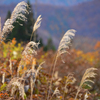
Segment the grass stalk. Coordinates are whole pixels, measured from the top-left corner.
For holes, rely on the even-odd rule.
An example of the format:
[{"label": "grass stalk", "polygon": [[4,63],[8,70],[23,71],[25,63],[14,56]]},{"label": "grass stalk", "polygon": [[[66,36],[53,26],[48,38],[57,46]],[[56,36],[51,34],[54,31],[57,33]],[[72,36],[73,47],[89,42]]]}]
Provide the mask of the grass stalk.
[{"label": "grass stalk", "polygon": [[[57,54],[54,62],[54,65],[52,75],[50,83],[49,90],[47,98],[47,100],[49,100],[49,97],[52,85],[53,77],[56,65],[58,56]],[[52,99],[51,97],[50,100]]]},{"label": "grass stalk", "polygon": [[30,100],[32,100],[33,96],[33,80],[31,75],[30,79],[31,91],[31,96]]}]

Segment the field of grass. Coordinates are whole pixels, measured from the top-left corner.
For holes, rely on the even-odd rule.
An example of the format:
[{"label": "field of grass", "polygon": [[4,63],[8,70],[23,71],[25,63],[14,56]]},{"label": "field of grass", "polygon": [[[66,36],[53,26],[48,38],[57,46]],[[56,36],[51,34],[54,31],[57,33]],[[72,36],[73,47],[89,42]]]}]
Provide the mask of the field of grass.
[{"label": "field of grass", "polygon": [[[23,14],[28,13],[26,9],[29,6],[24,2],[20,2],[16,7],[13,12],[11,16],[11,18],[6,21],[2,30],[0,30],[0,83],[0,100],[96,100],[100,98],[100,72],[99,74],[100,68],[100,42],[99,42],[95,45],[94,50],[93,52],[84,53],[84,52],[80,50],[70,49],[72,41],[75,35],[76,30],[72,29],[68,30],[64,35],[59,44],[57,51],[54,51],[50,50],[46,52],[43,51],[43,48],[38,48],[38,47],[40,43],[35,42],[30,39],[31,41],[24,46],[23,47],[22,43],[17,43],[16,39],[15,38],[7,43],[4,42],[7,36],[12,30],[14,28],[13,25],[17,18],[23,20],[24,22],[27,18]],[[42,18],[40,14],[35,23],[33,28],[32,37],[34,32],[40,27]]]}]

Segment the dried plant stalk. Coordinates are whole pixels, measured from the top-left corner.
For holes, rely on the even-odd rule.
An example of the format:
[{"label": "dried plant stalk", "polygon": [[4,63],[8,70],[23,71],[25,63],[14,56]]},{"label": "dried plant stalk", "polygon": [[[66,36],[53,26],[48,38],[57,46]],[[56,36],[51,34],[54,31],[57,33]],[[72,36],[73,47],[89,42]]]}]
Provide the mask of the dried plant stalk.
[{"label": "dried plant stalk", "polygon": [[38,74],[42,67],[40,66],[45,62],[42,62],[39,66],[37,70],[35,70],[34,65],[33,63],[32,67],[33,66],[31,70],[34,72],[31,76],[30,78],[31,86],[31,100],[32,100],[33,89],[36,81],[36,79],[38,75]]},{"label": "dried plant stalk", "polygon": [[67,77],[66,81],[65,82],[64,90],[63,99],[65,97],[65,93],[69,92],[68,91],[67,87],[69,84],[73,84],[77,81],[76,80],[73,76],[73,74],[69,74]]},{"label": "dried plant stalk", "polygon": [[69,49],[69,47],[71,44],[71,42],[74,36],[75,36],[75,32],[77,32],[73,29],[71,29],[66,32],[61,40],[58,48],[56,57],[53,69],[53,71],[52,76],[54,73],[54,72],[57,60],[58,56],[59,56],[64,53],[68,51],[65,49]]},{"label": "dried plant stalk", "polygon": [[15,7],[13,12],[12,13],[11,18],[6,20],[6,22],[5,22],[1,33],[2,33],[1,37],[1,41],[4,41],[9,33],[13,30],[14,26],[12,25],[17,21],[15,20],[19,19],[23,21],[26,21],[28,19],[24,16],[30,12],[27,11],[28,5],[26,2],[23,1],[21,2]]},{"label": "dried plant stalk", "polygon": [[5,73],[3,73],[2,78],[2,82],[4,85],[5,79]]},{"label": "dried plant stalk", "polygon": [[12,75],[12,66],[11,57],[9,61],[10,63],[9,67],[11,72],[11,77]]},{"label": "dried plant stalk", "polygon": [[66,32],[61,40],[59,45],[58,48],[56,57],[53,69],[53,75],[54,73],[55,67],[57,60],[58,57],[62,54],[68,52],[66,49],[69,49],[69,47],[71,44],[72,40],[75,35],[75,32],[77,32],[73,29],[71,29]]},{"label": "dried plant stalk", "polygon": [[60,92],[57,86],[53,93],[51,97],[50,96],[50,100],[52,100],[52,98],[55,94],[56,95],[60,94]]},{"label": "dried plant stalk", "polygon": [[[52,74],[51,82],[50,83],[52,83],[52,81],[54,73],[57,60],[60,55],[67,52],[66,48],[67,49],[69,49],[70,46],[73,38],[75,36],[75,32],[77,32],[73,29],[71,29],[67,31],[64,35],[60,42],[60,43],[58,47],[57,53],[54,63]],[[51,84],[50,85],[50,90],[51,88]],[[48,93],[48,97],[49,99],[49,95]]]},{"label": "dried plant stalk", "polygon": [[33,94],[33,85],[34,85],[33,81],[33,77],[31,75],[30,80],[31,85],[30,83],[31,87],[31,99],[29,100],[32,100],[33,96],[32,98]]},{"label": "dried plant stalk", "polygon": [[27,72],[23,74],[25,75],[21,76],[26,79],[30,77],[30,83],[31,91],[31,95],[30,99],[32,100],[33,91],[36,80],[37,76],[38,76],[39,72],[40,71],[42,67],[40,66],[45,62],[41,63],[37,69],[36,71],[34,64],[34,62],[31,69],[26,71]]},{"label": "dried plant stalk", "polygon": [[81,81],[80,85],[76,94],[75,100],[77,100],[77,97],[79,92],[82,87],[83,84],[84,86],[84,84],[89,86],[90,87],[92,86],[85,82],[87,82],[93,83],[95,82],[90,79],[91,78],[95,78],[95,75],[97,75],[94,71],[98,69],[96,68],[88,68],[84,74]]}]

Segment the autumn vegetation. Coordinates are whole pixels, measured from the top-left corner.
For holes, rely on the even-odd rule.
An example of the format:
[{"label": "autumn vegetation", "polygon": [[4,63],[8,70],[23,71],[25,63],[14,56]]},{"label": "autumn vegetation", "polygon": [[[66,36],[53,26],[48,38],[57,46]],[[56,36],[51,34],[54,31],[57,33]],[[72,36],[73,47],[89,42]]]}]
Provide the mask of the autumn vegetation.
[{"label": "autumn vegetation", "polygon": [[84,52],[80,50],[70,49],[76,32],[74,29],[71,29],[66,32],[62,38],[56,51],[50,50],[46,52],[45,52],[43,47],[39,48],[40,43],[38,42],[33,41],[32,37],[33,37],[34,32],[40,27],[42,18],[41,19],[41,15],[38,17],[33,27],[32,34],[30,40],[26,45],[22,43],[17,43],[16,38],[14,38],[10,41],[9,42],[5,42],[6,39],[8,35],[12,31],[14,27],[13,25],[16,21],[18,19],[25,21],[27,20],[26,16],[23,14],[29,14],[29,13],[26,8],[28,8],[28,4],[24,2],[20,2],[15,8],[11,16],[5,23],[2,30],[0,30],[0,83],[0,100],[95,100],[100,99],[100,72],[99,74],[100,68],[100,41],[97,42],[94,48],[94,51],[85,53]]}]

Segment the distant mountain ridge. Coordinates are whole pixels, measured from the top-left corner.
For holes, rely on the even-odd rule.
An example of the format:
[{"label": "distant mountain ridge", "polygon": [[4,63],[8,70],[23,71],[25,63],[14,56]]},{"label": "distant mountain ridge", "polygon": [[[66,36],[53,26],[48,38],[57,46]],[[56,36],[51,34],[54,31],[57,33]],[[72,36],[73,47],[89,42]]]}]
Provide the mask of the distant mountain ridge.
[{"label": "distant mountain ridge", "polygon": [[[61,5],[70,6],[74,5],[85,2],[89,1],[93,1],[91,0],[37,0],[38,3],[46,4],[57,5]],[[12,3],[15,3],[16,4],[22,1],[28,1],[26,0],[0,0],[0,5],[8,5]],[[36,1],[34,0],[30,0],[31,3],[34,3]]]},{"label": "distant mountain ridge", "polygon": [[[38,8],[38,15],[41,14],[43,18],[43,22],[41,28],[42,30],[46,30],[45,29],[52,35],[54,35],[58,37],[61,37],[61,33],[63,33],[67,30],[72,28],[77,30],[77,34],[79,35],[91,37],[100,39],[100,0],[95,0],[93,1],[81,4],[76,6],[70,7],[63,7],[48,5],[39,5]],[[47,8],[49,9],[46,9]]]},{"label": "distant mountain ridge", "polygon": [[[94,44],[95,46],[96,41],[100,40],[100,0],[94,0],[90,2],[86,2],[75,6],[68,7],[62,6],[58,6],[43,4],[38,4],[37,8],[38,15],[40,15],[41,14],[43,19],[42,20],[41,26],[38,30],[39,36],[43,38],[43,39],[46,44],[47,39],[50,37],[52,37],[53,40],[56,46],[57,46],[61,38],[65,32],[69,29],[75,29],[77,31],[75,40],[76,39],[74,43],[76,43],[75,46],[75,47],[79,47],[83,49],[87,49],[88,46],[93,47]],[[1,5],[0,8],[0,15],[2,19],[2,24],[3,24],[8,10],[11,10],[16,6],[12,4],[10,5]],[[33,6],[33,11],[34,9],[34,4]],[[86,47],[82,46],[85,45],[86,45]]]}]

